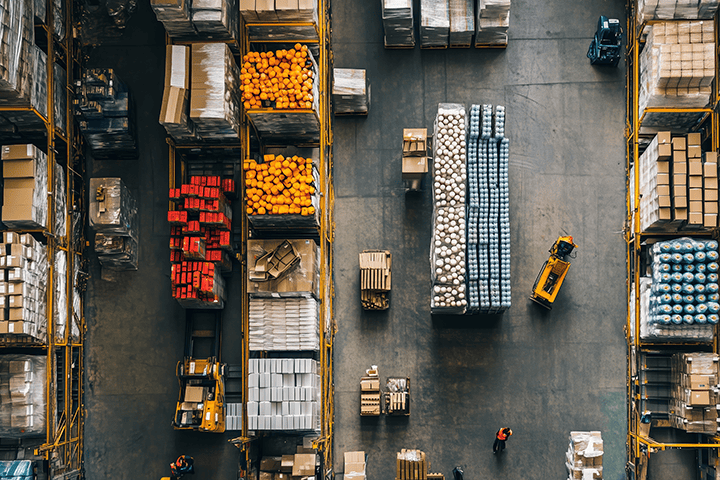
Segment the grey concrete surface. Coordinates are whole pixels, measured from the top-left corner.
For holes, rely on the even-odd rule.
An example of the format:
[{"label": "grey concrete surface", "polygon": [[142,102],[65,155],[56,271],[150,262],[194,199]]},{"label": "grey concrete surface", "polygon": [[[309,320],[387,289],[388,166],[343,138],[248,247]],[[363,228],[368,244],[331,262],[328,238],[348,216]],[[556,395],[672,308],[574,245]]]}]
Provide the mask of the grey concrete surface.
[{"label": "grey concrete surface", "polygon": [[[540,1],[518,0],[511,6],[510,41],[506,50],[384,50],[379,2],[337,2],[333,4],[333,46],[335,67],[366,69],[372,86],[372,105],[368,117],[334,119],[334,170],[336,194],[335,305],[338,328],[335,344],[335,467],[341,472],[343,451],[364,450],[368,453],[368,478],[394,478],[396,452],[405,447],[426,451],[432,470],[450,476],[453,466],[464,466],[466,478],[565,478],[565,454],[570,430],[602,430],[605,442],[604,479],[625,479],[626,404],[624,323],[626,314],[624,242],[621,233],[625,212],[624,124],[625,120],[624,69],[591,68],[585,55],[600,14],[624,19],[624,1]],[[401,183],[399,150],[403,127],[432,127],[438,102],[501,104],[507,106],[510,170],[513,307],[502,316],[442,317],[429,315],[430,272],[428,263],[432,208],[429,188],[417,195],[405,194]],[[404,374],[411,378],[412,413],[409,418],[359,418],[359,378],[371,364],[378,364],[382,378]],[[565,233],[573,235],[580,249],[552,312],[543,311],[527,300],[532,284],[556,237]],[[393,288],[389,312],[363,312],[359,300],[358,251],[379,248],[393,252]],[[491,449],[495,431],[506,424],[515,430],[504,455],[493,456]]]}]

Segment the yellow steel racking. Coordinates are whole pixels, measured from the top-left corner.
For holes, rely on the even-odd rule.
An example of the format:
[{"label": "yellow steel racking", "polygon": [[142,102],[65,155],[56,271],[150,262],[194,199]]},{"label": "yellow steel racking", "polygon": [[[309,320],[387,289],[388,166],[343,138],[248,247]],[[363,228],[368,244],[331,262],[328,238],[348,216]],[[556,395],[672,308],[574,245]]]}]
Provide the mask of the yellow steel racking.
[{"label": "yellow steel racking", "polygon": [[[706,440],[695,443],[669,443],[657,442],[646,434],[641,433],[639,405],[640,398],[638,377],[640,354],[646,347],[663,348],[659,345],[642,342],[640,338],[640,293],[639,288],[641,263],[640,258],[641,247],[648,240],[665,237],[690,236],[711,236],[718,239],[718,229],[711,231],[685,231],[676,233],[648,232],[641,231],[639,209],[640,200],[639,183],[639,170],[635,167],[633,176],[629,176],[631,167],[638,164],[641,130],[646,113],[695,113],[703,116],[699,124],[706,127],[707,134],[703,140],[709,137],[713,152],[717,151],[720,140],[718,129],[718,107],[720,103],[720,92],[717,85],[718,73],[717,59],[710,106],[700,108],[683,108],[661,107],[646,108],[641,117],[639,113],[640,51],[644,43],[642,36],[646,26],[657,22],[652,20],[637,24],[637,0],[628,0],[626,5],[627,17],[627,41],[626,100],[627,104],[626,141],[627,175],[626,192],[627,215],[625,233],[627,248],[627,287],[628,301],[634,303],[634,319],[628,310],[625,329],[628,350],[627,363],[627,393],[628,399],[627,418],[628,436],[627,441],[628,467],[632,472],[631,478],[646,479],[648,461],[650,453],[672,449],[708,449],[714,454],[709,456],[717,464],[717,458],[720,451],[720,435],[706,436]],[[718,50],[718,13],[714,18],[716,53]],[[692,341],[665,345],[669,347],[690,346]],[[659,427],[670,427],[669,422],[653,421],[653,425]],[[712,347],[714,352],[718,352],[717,327]],[[634,193],[631,197],[631,181]]]},{"label": "yellow steel racking", "polygon": [[[15,352],[44,350],[47,358],[46,397],[46,434],[44,442],[34,449],[34,454],[49,461],[49,478],[81,478],[83,469],[83,434],[84,422],[83,383],[83,347],[85,328],[83,300],[84,286],[74,270],[80,266],[85,244],[82,225],[83,218],[76,215],[83,211],[84,193],[84,164],[81,135],[75,128],[72,104],[74,79],[81,75],[81,54],[79,44],[73,33],[74,27],[73,18],[74,0],[64,0],[65,18],[59,20],[64,24],[65,36],[63,40],[56,39],[54,25],[54,0],[46,0],[46,23],[35,25],[35,34],[46,40],[47,66],[47,114],[45,115],[31,107],[1,107],[0,112],[32,112],[33,123],[42,124],[44,129],[43,140],[47,149],[48,171],[48,213],[47,227],[43,230],[20,230],[46,237],[49,268],[47,275],[47,344],[18,345],[11,342],[0,343],[0,354],[11,349]],[[67,260],[65,286],[67,321],[61,335],[57,333],[53,317],[55,306],[53,292],[60,287],[55,280],[55,258],[59,251],[65,252]],[[55,161],[65,166],[65,174],[67,215],[65,221],[65,236],[54,230],[56,221],[54,189]],[[66,115],[65,133],[55,125],[55,90],[54,65],[55,61],[66,70],[66,83],[63,87],[67,107],[65,112],[57,112]],[[74,298],[80,298],[78,310],[74,305]],[[21,138],[36,138],[19,132]],[[73,323],[78,333],[73,335]],[[76,230],[77,221],[81,228]]]},{"label": "yellow steel racking", "polygon": [[[323,459],[323,478],[332,470],[332,448],[334,412],[333,407],[334,392],[332,362],[334,336],[336,329],[333,313],[334,289],[332,279],[333,260],[334,222],[333,218],[334,194],[332,175],[332,134],[330,108],[330,79],[331,65],[329,0],[318,0],[318,25],[304,22],[271,23],[243,23],[242,48],[243,53],[249,51],[253,44],[265,44],[300,43],[316,45],[318,54],[317,62],[319,83],[317,112],[305,109],[276,111],[265,109],[246,111],[243,119],[242,142],[245,153],[249,152],[251,127],[259,135],[253,120],[259,114],[282,114],[315,116],[319,126],[317,139],[301,139],[302,146],[318,147],[320,156],[318,168],[320,180],[319,190],[322,196],[322,209],[318,233],[321,254],[320,269],[320,349],[319,356],[321,383],[321,428],[320,437],[313,441],[313,446],[318,449]],[[256,27],[301,27],[306,34],[274,40],[251,38],[250,31]],[[243,285],[243,364],[246,372],[249,359],[248,332],[248,295]],[[244,407],[242,436],[231,441],[247,453],[251,440],[247,426],[247,411]],[[248,393],[247,382],[243,384],[243,404],[246,405]],[[243,214],[245,236],[248,232],[248,218]],[[314,29],[315,35],[306,35]]]}]

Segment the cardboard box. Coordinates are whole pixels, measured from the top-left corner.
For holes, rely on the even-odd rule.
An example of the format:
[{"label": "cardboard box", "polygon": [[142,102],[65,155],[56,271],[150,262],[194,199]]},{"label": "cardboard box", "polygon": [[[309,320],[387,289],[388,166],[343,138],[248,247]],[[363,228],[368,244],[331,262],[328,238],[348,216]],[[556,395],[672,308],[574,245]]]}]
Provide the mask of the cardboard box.
[{"label": "cardboard box", "polygon": [[675,221],[676,220],[678,220],[683,221],[688,220],[688,209],[686,208],[675,208],[673,213]]},{"label": "cardboard box", "polygon": [[165,87],[173,87],[186,90],[190,89],[190,47],[182,45],[166,45],[166,51],[165,74]]},{"label": "cardboard box", "polygon": [[670,183],[670,175],[668,174],[658,174],[656,177],[657,184],[660,185],[669,185]]},{"label": "cardboard box", "polygon": [[672,156],[672,147],[669,143],[667,144],[658,145],[658,160],[669,160]]},{"label": "cardboard box", "polygon": [[671,190],[669,185],[660,185],[656,187],[657,193],[660,196],[670,196],[671,194]]},{"label": "cardboard box", "polygon": [[6,160],[2,162],[3,178],[28,178],[37,176],[36,175],[37,162],[33,159],[25,159],[21,160]]},{"label": "cardboard box", "polygon": [[682,151],[686,150],[687,142],[686,143],[686,138],[683,136],[676,136],[678,137],[673,137],[672,140],[673,151]]},{"label": "cardboard box", "polygon": [[187,121],[187,110],[189,98],[189,90],[175,87],[165,87],[163,94],[159,124],[185,124]]},{"label": "cardboard box", "polygon": [[7,160],[34,159],[42,152],[33,145],[31,144],[22,144],[18,145],[6,145],[2,147],[1,159],[4,161]]},{"label": "cardboard box", "polygon": [[658,211],[658,219],[660,220],[667,221],[672,220],[673,213],[671,208],[659,208]]},{"label": "cardboard box", "polygon": [[696,225],[702,225],[704,222],[703,214],[700,210],[700,212],[696,212],[690,211],[687,220],[689,224]]},{"label": "cardboard box", "polygon": [[688,151],[691,146],[700,146],[702,138],[701,137],[701,133],[694,132],[696,133],[688,133],[687,135],[687,139]]},{"label": "cardboard box", "polygon": [[16,321],[12,321],[2,320],[0,323],[0,334],[31,334],[32,330],[32,324],[21,320]]},{"label": "cardboard box", "polygon": [[294,462],[294,455],[283,455],[281,458],[280,471],[287,473],[293,472],[292,471],[292,470]]},{"label": "cardboard box", "polygon": [[703,175],[707,178],[713,178],[717,177],[717,163],[709,163],[707,162],[703,164]]},{"label": "cardboard box", "polygon": [[421,128],[415,129],[403,129],[403,156],[418,156],[423,157],[427,156],[427,129]]},{"label": "cardboard box", "polygon": [[656,138],[659,145],[668,144],[670,144],[672,140],[671,132],[667,131],[663,131],[665,132],[659,132],[656,134]]},{"label": "cardboard box", "polygon": [[693,390],[690,395],[690,400],[689,405],[711,405],[710,392],[706,390]]},{"label": "cardboard box", "polygon": [[416,156],[402,157],[402,180],[412,180],[421,179],[424,174],[428,172],[428,157]]},{"label": "cardboard box", "polygon": [[259,480],[274,480],[274,473],[270,472],[260,471],[259,478]]},{"label": "cardboard box", "polygon": [[202,403],[204,400],[204,387],[194,386],[186,386],[185,391],[184,402],[198,403]]},{"label": "cardboard box", "polygon": [[312,476],[315,474],[316,456],[315,454],[295,454],[292,472],[292,476]]},{"label": "cardboard box", "polygon": [[687,160],[686,151],[684,150],[673,150],[672,155],[673,162],[678,163],[686,162]]},{"label": "cardboard box", "polygon": [[[279,278],[266,281],[254,281],[248,278],[248,293],[293,293],[308,292],[313,294],[317,297],[319,293],[319,249],[313,240],[289,240],[300,257],[300,263]],[[264,240],[250,239],[247,243],[247,261],[249,270],[254,270],[257,262],[263,255],[276,249],[284,240]]]},{"label": "cardboard box", "polygon": [[701,146],[688,146],[687,153],[688,158],[701,158],[702,156]]},{"label": "cardboard box", "polygon": [[688,174],[692,176],[703,176],[703,165],[699,159],[695,158],[691,158],[688,164]]},{"label": "cardboard box", "polygon": [[692,374],[684,376],[685,384],[689,389],[695,390],[708,390],[717,384],[717,377],[713,375],[708,375]]},{"label": "cardboard box", "polygon": [[283,457],[277,456],[266,456],[261,458],[260,465],[260,470],[267,472],[276,472],[281,470],[281,458]]},{"label": "cardboard box", "polygon": [[704,159],[705,163],[717,163],[717,152],[705,152],[704,155]]},{"label": "cardboard box", "polygon": [[672,171],[674,175],[687,175],[688,171],[688,169],[687,162],[673,162],[672,167]]},{"label": "cardboard box", "polygon": [[706,214],[718,214],[718,202],[705,202],[703,206],[703,212]]},{"label": "cardboard box", "polygon": [[663,161],[659,160],[658,162],[657,160],[657,173],[663,174],[669,174],[670,172],[670,162],[668,161]]},{"label": "cardboard box", "polygon": [[[674,207],[677,208],[687,208],[688,206],[688,202],[687,197],[683,196],[675,196],[673,199]],[[660,207],[664,207],[664,205],[660,205]]]},{"label": "cardboard box", "polygon": [[703,199],[703,189],[699,188],[692,188],[688,189],[688,199],[691,201],[702,201]]},{"label": "cardboard box", "polygon": [[718,195],[718,190],[708,189],[703,189],[703,194],[705,202],[706,201],[718,201],[719,196]]},{"label": "cardboard box", "polygon": [[699,201],[693,201],[689,202],[689,209],[690,213],[702,213],[703,211],[703,202]]},{"label": "cardboard box", "polygon": [[704,181],[704,185],[703,185],[705,189],[712,189],[717,190],[718,188],[718,179],[716,178],[705,178]]},{"label": "cardboard box", "polygon": [[671,201],[671,197],[669,196],[658,196],[658,203],[659,207],[670,207],[672,206]]},{"label": "cardboard box", "polygon": [[699,175],[691,175],[687,177],[687,184],[689,188],[703,188],[704,183],[703,181],[703,177]]},{"label": "cardboard box", "polygon": [[672,178],[673,180],[673,185],[682,185],[684,186],[688,184],[688,178],[686,174],[685,173],[681,173],[679,174],[673,174]]},{"label": "cardboard box", "polygon": [[365,378],[361,380],[361,391],[379,391],[380,386],[379,383],[379,378],[367,379],[365,379]]}]

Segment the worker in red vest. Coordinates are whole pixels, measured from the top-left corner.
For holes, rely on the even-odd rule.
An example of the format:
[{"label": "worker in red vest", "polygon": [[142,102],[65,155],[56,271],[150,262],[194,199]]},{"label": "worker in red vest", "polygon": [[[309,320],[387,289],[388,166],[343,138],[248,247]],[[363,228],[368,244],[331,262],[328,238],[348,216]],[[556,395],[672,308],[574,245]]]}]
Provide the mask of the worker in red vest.
[{"label": "worker in red vest", "polygon": [[503,427],[496,433],[496,437],[493,446],[493,453],[495,454],[503,451],[506,447],[506,441],[513,433],[511,429],[507,427]]},{"label": "worker in red vest", "polygon": [[181,455],[177,460],[170,465],[171,469],[171,477],[173,480],[181,478],[184,474],[194,474],[194,461],[193,457],[185,455]]}]

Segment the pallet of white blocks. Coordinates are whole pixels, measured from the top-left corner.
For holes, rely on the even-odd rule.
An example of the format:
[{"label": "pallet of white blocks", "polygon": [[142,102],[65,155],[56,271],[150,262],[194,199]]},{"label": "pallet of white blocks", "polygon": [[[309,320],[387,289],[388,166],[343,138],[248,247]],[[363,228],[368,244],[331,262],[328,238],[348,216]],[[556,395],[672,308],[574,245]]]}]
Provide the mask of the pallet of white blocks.
[{"label": "pallet of white blocks", "polygon": [[413,0],[381,0],[383,26],[384,28],[384,42],[385,48],[413,48],[415,45]]},{"label": "pallet of white blocks", "polygon": [[289,298],[268,298],[251,296],[249,303],[249,351],[319,351],[319,301],[309,294],[305,297]]},{"label": "pallet of white blocks", "polygon": [[242,411],[243,403],[226,403],[225,431],[238,431],[242,430]]},{"label": "pallet of white blocks", "polygon": [[639,113],[644,127],[660,127],[666,129],[679,130],[691,128],[704,114],[700,113],[688,113],[646,112],[651,107],[696,108],[707,106],[712,92],[711,86],[715,73],[715,40],[714,23],[710,21],[657,22],[650,26],[645,46],[640,56],[640,72]]},{"label": "pallet of white blocks", "polygon": [[578,431],[574,431],[570,433],[568,449],[566,453],[566,460],[565,464],[568,471],[568,480],[599,480],[603,478],[603,468],[602,463],[604,448],[601,432],[597,431],[590,431],[586,432]]},{"label": "pallet of white blocks", "polygon": [[471,109],[470,133],[468,143],[468,188],[469,194],[468,217],[468,284],[470,312],[486,314],[503,312],[511,306],[509,197],[509,142],[505,135],[505,110],[504,106],[473,105]]},{"label": "pallet of white blocks", "polygon": [[466,273],[466,181],[467,174],[466,155],[466,113],[464,104],[439,104],[434,126],[435,138],[433,146],[433,232],[430,249],[431,280],[432,282],[431,313],[465,314],[467,306],[465,277]]},{"label": "pallet of white blocks", "polygon": [[309,358],[255,358],[249,360],[248,379],[248,398],[247,407],[248,429],[254,431],[258,430],[303,431],[320,431],[320,416],[319,401],[321,387],[317,361]]},{"label": "pallet of white blocks", "polygon": [[503,48],[507,46],[508,38],[507,32],[509,27],[511,0],[478,0],[477,9],[477,16],[475,38],[475,46],[479,48],[486,47],[492,47]]},{"label": "pallet of white blocks", "polygon": [[389,251],[381,250],[365,250],[359,254],[360,278],[361,302],[364,309],[369,310],[384,310],[389,308],[389,299],[388,295],[391,288],[391,272],[392,256]]}]

